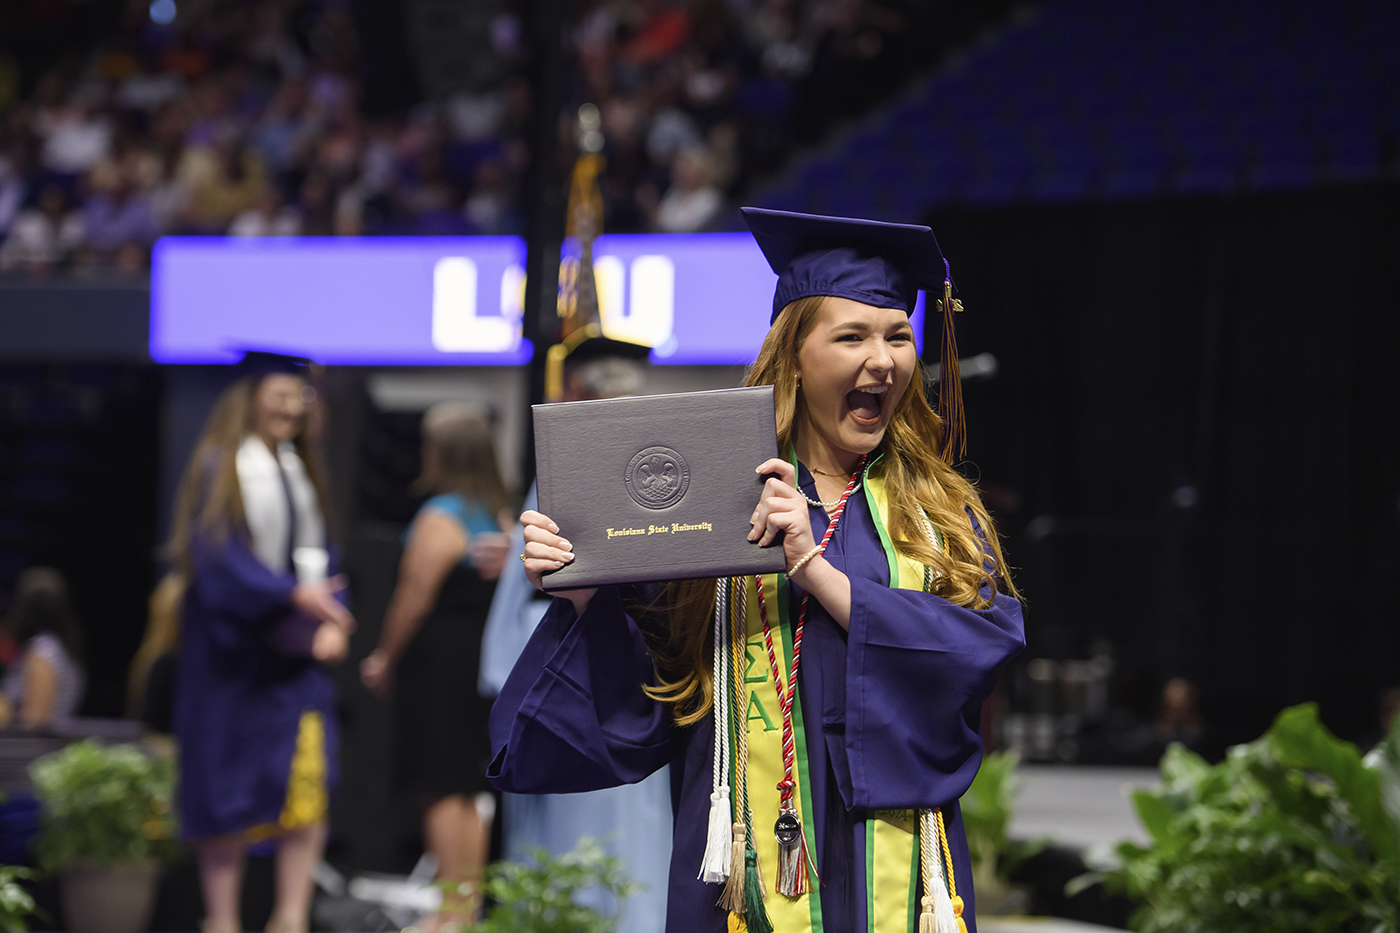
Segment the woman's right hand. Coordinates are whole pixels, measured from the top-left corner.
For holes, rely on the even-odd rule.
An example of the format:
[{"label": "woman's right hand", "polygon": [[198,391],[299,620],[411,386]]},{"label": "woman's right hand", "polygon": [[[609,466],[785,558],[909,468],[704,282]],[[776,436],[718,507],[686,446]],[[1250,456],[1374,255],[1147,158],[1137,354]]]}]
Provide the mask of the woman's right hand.
[{"label": "woman's right hand", "polygon": [[[527,577],[535,588],[543,591],[542,578],[544,573],[561,568],[574,559],[571,543],[560,535],[558,526],[547,516],[532,510],[527,510],[520,516],[524,531],[525,547],[522,556]],[[572,602],[577,613],[581,615],[596,592],[596,588],[555,591],[552,595],[564,597]]]},{"label": "woman's right hand", "polygon": [[324,623],[332,623],[338,625],[347,637],[355,631],[356,624],[350,611],[334,596],[347,587],[346,577],[339,575],[323,582],[311,584],[297,584],[292,592],[290,601],[295,608]]},{"label": "woman's right hand", "polygon": [[312,657],[319,662],[325,664],[336,664],[343,660],[348,653],[348,637],[337,623],[324,622],[317,629],[313,636],[312,649]]}]

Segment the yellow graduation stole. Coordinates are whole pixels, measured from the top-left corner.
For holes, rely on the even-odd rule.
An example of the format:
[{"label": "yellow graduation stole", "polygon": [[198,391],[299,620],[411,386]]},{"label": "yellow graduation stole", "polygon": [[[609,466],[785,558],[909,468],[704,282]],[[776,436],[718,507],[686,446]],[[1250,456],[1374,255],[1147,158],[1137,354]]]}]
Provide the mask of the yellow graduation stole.
[{"label": "yellow graduation stole", "polygon": [[[729,930],[759,933],[823,933],[818,876],[809,860],[804,894],[788,896],[775,893],[773,881],[778,875],[779,845],[771,829],[780,811],[778,784],[784,777],[781,737],[781,701],[772,676],[760,618],[754,577],[726,580],[720,589],[729,606],[717,609],[716,623],[730,628],[728,657],[716,669],[716,726],[727,719],[726,792],[734,788],[731,804],[734,833],[725,890],[719,903],[731,910]],[[867,933],[942,933],[950,921],[965,932],[940,812],[909,809],[871,811],[865,822]],[[890,586],[929,592],[932,570],[895,551],[886,530],[888,507],[882,478],[870,476],[868,467],[861,483],[890,567]],[[788,618],[789,595],[786,578],[778,574],[764,576],[763,587],[770,605],[778,606],[778,624],[772,629],[775,659],[785,685],[792,665],[792,627]],[[794,802],[805,834],[815,825],[808,783],[808,761],[800,700],[792,705],[792,723],[796,749]],[[942,535],[930,524],[927,529],[936,547],[943,549]],[[935,924],[935,901],[952,908],[939,911],[944,924]],[[927,892],[921,903],[918,893],[921,879]],[[701,872],[705,880],[720,880],[720,875]],[[808,852],[815,853],[814,838],[808,835]],[[721,666],[727,667],[729,684],[724,684]]]}]

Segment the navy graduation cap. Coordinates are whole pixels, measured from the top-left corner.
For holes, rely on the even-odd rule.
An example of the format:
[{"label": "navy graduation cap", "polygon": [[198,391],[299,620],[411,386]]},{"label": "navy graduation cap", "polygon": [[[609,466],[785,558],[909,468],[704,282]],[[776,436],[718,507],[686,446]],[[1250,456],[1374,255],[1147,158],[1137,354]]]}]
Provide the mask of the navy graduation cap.
[{"label": "navy graduation cap", "polygon": [[912,311],[921,288],[943,299],[943,322],[938,413],[944,425],[940,456],[949,463],[966,453],[965,430],[953,316],[962,306],[953,299],[950,269],[929,226],[902,224],[746,207],[740,209],[761,250],[778,277],[770,325],[788,304],[800,298],[819,296],[843,297],[878,307]]},{"label": "navy graduation cap", "polygon": [[283,374],[307,377],[313,361],[307,358],[279,353],[259,350],[245,350],[242,358],[234,365],[236,374],[240,377],[250,376],[257,379],[276,374]]}]

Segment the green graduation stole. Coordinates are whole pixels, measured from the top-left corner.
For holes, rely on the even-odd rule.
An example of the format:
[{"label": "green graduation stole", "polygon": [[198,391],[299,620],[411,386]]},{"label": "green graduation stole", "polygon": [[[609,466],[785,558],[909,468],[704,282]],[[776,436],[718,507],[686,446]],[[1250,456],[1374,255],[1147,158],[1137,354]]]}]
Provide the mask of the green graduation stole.
[{"label": "green graduation stole", "polygon": [[[730,911],[729,930],[766,933],[823,933],[817,867],[810,857],[801,868],[806,880],[792,896],[774,892],[783,852],[772,830],[780,808],[778,784],[785,776],[782,750],[781,695],[772,675],[760,617],[754,577],[719,580],[714,616],[716,737],[709,831],[699,879],[725,885],[718,904]],[[867,931],[875,933],[966,933],[940,810],[874,810],[865,819]],[[887,533],[888,502],[881,477],[872,477],[867,465],[861,485],[890,566],[890,586],[931,592],[932,569],[896,552]],[[773,659],[785,686],[793,665],[793,630],[787,579],[779,573],[762,578],[766,600],[778,607],[778,624],[773,634]],[[808,760],[800,702],[793,702],[791,713],[795,758],[791,803],[804,834],[814,825],[808,778]],[[926,521],[930,541],[941,551],[945,544],[940,531]],[[808,834],[804,851],[815,851]]]}]

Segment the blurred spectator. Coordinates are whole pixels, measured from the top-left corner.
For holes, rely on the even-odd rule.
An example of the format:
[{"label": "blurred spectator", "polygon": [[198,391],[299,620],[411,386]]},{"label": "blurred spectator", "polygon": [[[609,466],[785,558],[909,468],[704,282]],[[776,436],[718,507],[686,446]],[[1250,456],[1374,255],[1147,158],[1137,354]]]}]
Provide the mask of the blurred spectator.
[{"label": "blurred spectator", "polygon": [[268,167],[275,173],[288,173],[304,163],[315,139],[316,129],[307,112],[307,98],[304,82],[293,80],[282,84],[250,137],[252,145],[260,152]]},{"label": "blurred spectator", "polygon": [[1377,709],[1377,725],[1364,733],[1358,743],[1361,749],[1370,749],[1388,737],[1400,712],[1400,686],[1393,686],[1384,690],[1380,697]]},{"label": "blurred spectator", "polygon": [[707,230],[718,216],[723,204],[723,194],[713,183],[713,164],[708,152],[701,149],[691,149],[678,154],[672,169],[673,182],[657,206],[656,226],[661,232],[676,233],[689,233]]},{"label": "blurred spectator", "polygon": [[98,113],[97,107],[101,97],[101,89],[87,88],[75,95],[67,105],[59,109],[42,111],[36,118],[34,129],[42,140],[41,161],[44,167],[57,174],[75,176],[92,168],[107,155],[111,144],[112,130],[109,120]]},{"label": "blurred spectator", "polygon": [[180,610],[186,590],[186,581],[180,573],[171,571],[161,579],[151,594],[148,605],[148,620],[141,644],[129,667],[126,716],[130,718],[139,719],[154,731],[165,734],[173,732],[174,671],[180,631]]},{"label": "blurred spectator", "polygon": [[146,252],[159,233],[149,198],[144,193],[136,189],[127,166],[110,160],[97,164],[89,174],[88,184],[89,196],[82,210],[85,261],[110,263],[124,269],[140,268],[144,264]]},{"label": "blurred spectator", "polygon": [[0,241],[5,237],[22,208],[29,189],[32,162],[26,145],[17,144],[10,147],[8,152],[0,153]]},{"label": "blurred spectator", "polygon": [[248,237],[275,236],[296,236],[302,232],[301,216],[294,208],[284,205],[276,189],[269,187],[264,189],[258,204],[239,214],[233,221],[228,230],[229,235]]},{"label": "blurred spectator", "polygon": [[481,234],[501,234],[517,232],[515,219],[511,214],[512,196],[509,178],[500,159],[487,159],[478,164],[471,193],[467,200],[463,210],[466,220]]},{"label": "blurred spectator", "polygon": [[81,245],[84,237],[82,216],[69,208],[68,196],[59,184],[51,182],[41,190],[36,207],[22,211],[15,219],[0,250],[0,271],[26,266],[34,274],[44,274],[53,267],[67,262]]},{"label": "blurred spectator", "polygon": [[[82,236],[59,237],[52,195],[35,196],[52,183],[92,227],[78,261],[128,266],[145,261],[153,234],[192,233],[290,234],[295,210],[301,235],[519,233],[532,101],[525,77],[521,17],[509,4],[492,18],[480,51],[501,63],[488,81],[400,115],[361,115],[357,34],[348,4],[249,0],[244,3],[181,4],[172,22],[156,23],[143,3],[131,3],[89,54],[76,50],[33,76],[30,96],[10,110],[0,141],[0,236],[8,235],[25,207],[34,208],[20,237],[5,249],[8,265],[44,270],[65,263]],[[606,166],[601,179],[608,232],[710,228],[756,175],[778,170],[795,143],[892,89],[908,69],[931,63],[909,34],[927,18],[918,6],[880,0],[585,0],[577,6],[572,38],[578,62],[565,89],[565,114],[589,100],[603,112]],[[558,161],[562,170],[573,161],[571,117],[565,116]],[[680,154],[708,150],[700,160]]]},{"label": "blurred spectator", "polygon": [[198,233],[224,233],[233,219],[242,212],[257,205],[262,198],[265,181],[263,163],[257,155],[245,147],[242,139],[230,131],[214,146],[198,146],[186,152],[178,170],[178,176],[189,192],[180,215],[183,225]]},{"label": "blurred spectator", "polygon": [[4,706],[0,713],[7,722],[15,722],[26,728],[41,728],[72,718],[76,713],[84,692],[85,676],[82,666],[82,637],[63,576],[53,568],[35,567],[22,572],[17,581],[13,623],[16,639],[21,645],[21,655],[5,675],[3,682]]},{"label": "blurred spectator", "polygon": [[1158,715],[1155,724],[1156,737],[1160,743],[1179,742],[1189,747],[1198,745],[1204,734],[1204,725],[1199,706],[1199,691],[1195,684],[1185,678],[1175,677],[1168,680],[1162,691]]}]

